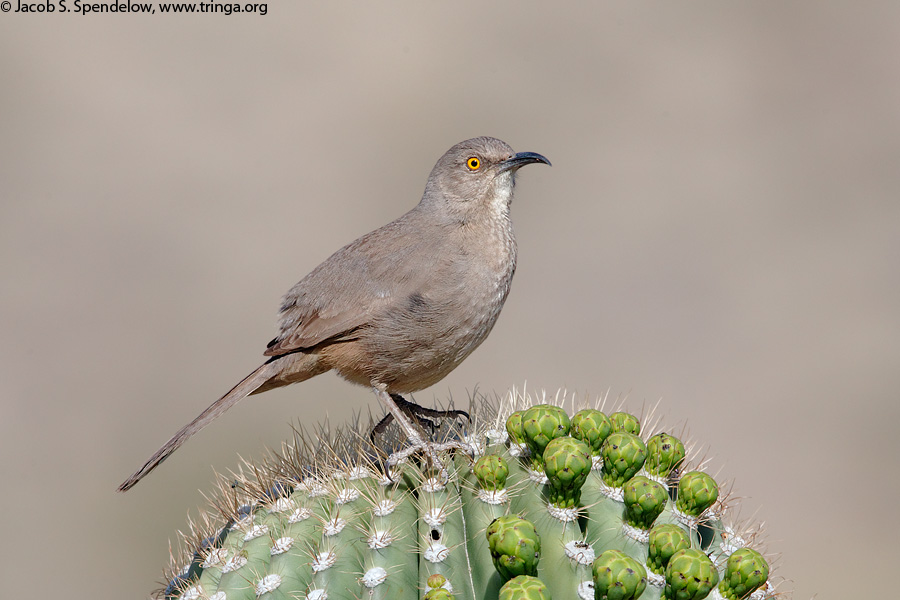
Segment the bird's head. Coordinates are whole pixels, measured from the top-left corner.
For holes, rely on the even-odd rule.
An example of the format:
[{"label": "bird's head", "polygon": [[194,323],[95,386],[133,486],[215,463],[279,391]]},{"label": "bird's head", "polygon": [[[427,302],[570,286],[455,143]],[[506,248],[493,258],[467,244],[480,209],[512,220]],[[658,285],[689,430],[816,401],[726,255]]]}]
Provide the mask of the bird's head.
[{"label": "bird's head", "polygon": [[525,165],[539,163],[550,165],[550,161],[542,155],[531,152],[516,152],[506,143],[493,137],[478,137],[461,142],[449,149],[436,163],[429,177],[423,201],[427,202],[440,201],[446,210],[464,220],[487,210],[495,214],[507,214],[512,198],[516,172]]}]

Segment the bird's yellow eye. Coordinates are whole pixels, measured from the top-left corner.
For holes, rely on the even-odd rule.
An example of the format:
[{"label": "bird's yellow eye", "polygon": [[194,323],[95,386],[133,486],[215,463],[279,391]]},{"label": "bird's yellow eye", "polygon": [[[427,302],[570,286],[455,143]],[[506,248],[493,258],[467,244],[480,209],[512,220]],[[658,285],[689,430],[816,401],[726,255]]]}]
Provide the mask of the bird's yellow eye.
[{"label": "bird's yellow eye", "polygon": [[476,157],[470,157],[467,161],[468,168],[472,171],[478,170],[480,168],[481,164],[480,160]]}]

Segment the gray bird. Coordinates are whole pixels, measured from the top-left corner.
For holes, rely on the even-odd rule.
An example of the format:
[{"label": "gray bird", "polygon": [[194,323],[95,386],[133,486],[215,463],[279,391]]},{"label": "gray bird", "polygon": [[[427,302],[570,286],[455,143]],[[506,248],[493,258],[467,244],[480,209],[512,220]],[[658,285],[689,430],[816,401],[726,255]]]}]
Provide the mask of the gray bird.
[{"label": "gray bird", "polygon": [[174,435],[148,461],[119,487],[120,492],[130,489],[198,431],[246,396],[302,381],[332,370],[352,383],[372,387],[414,445],[427,446],[397,406],[398,395],[421,390],[441,380],[482,343],[492,329],[506,300],[516,265],[517,250],[510,214],[517,169],[532,163],[551,164],[544,156],[530,152],[515,153],[509,145],[495,138],[481,137],[460,142],[445,153],[433,167],[420,203],[403,216],[341,248],[288,291],[280,305],[279,332],[264,352],[269,359]]}]

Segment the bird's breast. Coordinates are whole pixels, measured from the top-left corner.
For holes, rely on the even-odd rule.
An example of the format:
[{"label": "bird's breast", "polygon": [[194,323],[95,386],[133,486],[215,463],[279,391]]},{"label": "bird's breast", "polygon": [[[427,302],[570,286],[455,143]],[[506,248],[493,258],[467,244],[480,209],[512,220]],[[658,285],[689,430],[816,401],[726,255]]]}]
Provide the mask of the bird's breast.
[{"label": "bird's breast", "polygon": [[459,292],[460,299],[466,303],[457,313],[460,317],[455,325],[456,337],[458,341],[456,354],[459,362],[475,349],[487,336],[496,322],[509,292],[516,265],[516,243],[510,227],[497,227],[483,235],[475,237],[469,241],[467,257],[469,265],[463,279],[464,283]]}]

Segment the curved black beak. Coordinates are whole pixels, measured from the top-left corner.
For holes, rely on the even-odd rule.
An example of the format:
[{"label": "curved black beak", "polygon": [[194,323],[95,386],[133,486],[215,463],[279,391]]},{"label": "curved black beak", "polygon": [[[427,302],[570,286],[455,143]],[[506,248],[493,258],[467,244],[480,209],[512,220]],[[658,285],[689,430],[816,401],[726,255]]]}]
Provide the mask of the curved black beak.
[{"label": "curved black beak", "polygon": [[543,163],[552,166],[549,160],[540,154],[532,152],[520,152],[507,159],[499,163],[499,171],[502,172],[513,170],[514,171],[526,165],[534,163]]}]

